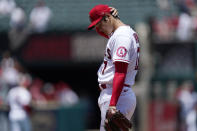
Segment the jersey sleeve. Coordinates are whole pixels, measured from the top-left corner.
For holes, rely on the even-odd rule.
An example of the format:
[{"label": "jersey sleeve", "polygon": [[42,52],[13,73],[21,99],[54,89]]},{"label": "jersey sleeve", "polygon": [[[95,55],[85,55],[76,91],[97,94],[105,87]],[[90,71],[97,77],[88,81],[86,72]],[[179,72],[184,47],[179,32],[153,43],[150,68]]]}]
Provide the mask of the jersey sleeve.
[{"label": "jersey sleeve", "polygon": [[129,37],[125,36],[118,36],[115,41],[113,52],[113,57],[112,55],[113,62],[116,62],[117,61],[129,63],[130,61],[130,54],[132,50],[131,50],[133,43],[132,45],[132,41]]}]

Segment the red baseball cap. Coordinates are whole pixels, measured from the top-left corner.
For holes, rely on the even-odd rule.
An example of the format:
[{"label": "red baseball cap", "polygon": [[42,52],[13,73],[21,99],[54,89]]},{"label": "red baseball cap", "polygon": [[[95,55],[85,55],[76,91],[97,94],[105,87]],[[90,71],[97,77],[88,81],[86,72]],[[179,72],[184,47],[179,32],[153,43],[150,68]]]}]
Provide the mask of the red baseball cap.
[{"label": "red baseball cap", "polygon": [[111,10],[108,5],[104,5],[100,4],[101,5],[96,5],[94,8],[93,7],[89,13],[89,16],[91,23],[88,27],[89,30],[93,28],[94,28],[94,27],[103,17],[103,15],[104,17],[106,13],[110,13],[110,9]]}]

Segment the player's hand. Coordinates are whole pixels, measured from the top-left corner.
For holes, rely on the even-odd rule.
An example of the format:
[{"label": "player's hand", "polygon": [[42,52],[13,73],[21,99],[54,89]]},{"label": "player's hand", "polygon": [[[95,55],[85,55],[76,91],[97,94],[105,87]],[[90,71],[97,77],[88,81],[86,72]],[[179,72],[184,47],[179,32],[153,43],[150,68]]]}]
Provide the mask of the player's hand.
[{"label": "player's hand", "polygon": [[132,123],[118,110],[117,110],[115,106],[109,106],[109,108],[106,113],[105,126],[104,126],[106,130],[107,131],[130,131],[128,130],[132,128]]},{"label": "player's hand", "polygon": [[109,109],[116,109],[116,106],[109,106]]},{"label": "player's hand", "polygon": [[110,7],[112,16],[117,17],[118,17],[118,12],[116,8],[112,7]]},{"label": "player's hand", "polygon": [[[108,110],[106,111],[111,112],[108,114],[112,115],[115,114],[117,109],[116,110],[116,106],[109,106]],[[110,117],[111,117],[111,116],[110,115]]]}]

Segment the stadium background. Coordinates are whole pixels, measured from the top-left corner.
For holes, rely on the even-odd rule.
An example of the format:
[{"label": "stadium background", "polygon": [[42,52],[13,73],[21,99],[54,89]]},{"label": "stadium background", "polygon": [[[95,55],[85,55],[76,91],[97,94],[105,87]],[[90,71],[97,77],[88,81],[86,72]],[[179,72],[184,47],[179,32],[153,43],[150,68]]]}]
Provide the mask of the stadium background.
[{"label": "stadium background", "polygon": [[[97,4],[107,4],[118,9],[119,15],[121,20],[135,29],[139,35],[141,46],[140,70],[136,82],[134,89],[137,95],[138,101],[138,105],[133,120],[136,131],[176,131],[180,125],[178,120],[179,116],[179,107],[177,95],[184,82],[191,82],[195,90],[196,82],[196,68],[197,64],[196,55],[197,44],[196,37],[197,25],[196,0],[100,0],[58,0],[60,1],[48,0],[45,1],[46,6],[51,10],[52,14],[45,30],[41,32],[32,31],[28,32],[30,22],[29,17],[32,10],[38,1],[17,0],[14,4],[23,8],[26,15],[26,19],[24,26],[25,34],[20,32],[11,33],[12,29],[10,25],[10,14],[0,14],[0,54],[2,60],[4,52],[9,51],[12,57],[16,59],[22,68],[24,72],[28,72],[31,76],[33,81],[38,79],[44,83],[39,90],[48,90],[48,88],[43,89],[48,83],[53,84],[60,82],[66,83],[79,97],[79,102],[75,105],[71,107],[63,107],[56,104],[52,98],[47,99],[48,103],[44,106],[38,105],[32,105],[33,109],[33,115],[31,115],[34,131],[47,130],[66,130],[69,125],[76,126],[76,120],[80,129],[98,129],[100,122],[100,112],[96,102],[99,95],[97,79],[97,70],[102,62],[105,46],[107,40],[99,36],[93,31],[87,31],[87,27],[89,23],[88,12]],[[177,31],[180,30],[179,23],[180,17],[183,12],[191,11],[192,23],[193,26],[191,30],[192,36],[181,40],[181,36],[177,36]],[[6,102],[2,100],[0,105],[1,109],[2,120],[6,124],[8,111],[6,107]],[[16,39],[12,40],[12,35],[16,35]],[[7,127],[0,129],[3,131]],[[68,130],[78,130],[72,128]],[[21,41],[19,39],[24,37]]]}]

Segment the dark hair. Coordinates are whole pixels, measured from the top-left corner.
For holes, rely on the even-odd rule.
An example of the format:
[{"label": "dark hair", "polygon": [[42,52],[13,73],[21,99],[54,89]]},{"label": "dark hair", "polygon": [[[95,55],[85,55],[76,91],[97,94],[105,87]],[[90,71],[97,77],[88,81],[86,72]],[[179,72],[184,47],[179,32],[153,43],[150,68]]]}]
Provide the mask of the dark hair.
[{"label": "dark hair", "polygon": [[118,15],[114,16],[115,15],[112,15],[114,11],[111,11],[110,14],[115,18],[120,19]]},{"label": "dark hair", "polygon": [[[120,19],[118,15],[116,16],[112,15],[113,11],[110,13],[115,19]],[[104,16],[103,17],[101,20],[108,21],[106,20],[107,16],[106,15]]]}]

